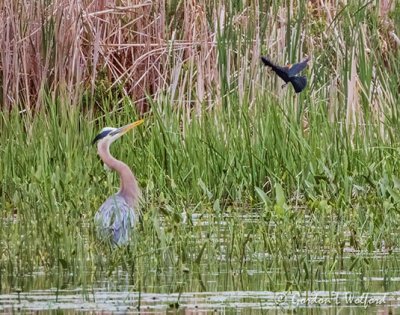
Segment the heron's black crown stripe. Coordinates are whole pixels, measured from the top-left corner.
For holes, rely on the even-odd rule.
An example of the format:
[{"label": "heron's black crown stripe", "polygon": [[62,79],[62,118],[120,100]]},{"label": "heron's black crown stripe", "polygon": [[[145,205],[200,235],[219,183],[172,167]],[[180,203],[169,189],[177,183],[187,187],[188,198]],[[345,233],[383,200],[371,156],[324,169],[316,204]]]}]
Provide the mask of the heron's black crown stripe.
[{"label": "heron's black crown stripe", "polygon": [[107,136],[112,130],[106,130],[100,133],[93,139],[92,144],[94,144],[99,140]]}]

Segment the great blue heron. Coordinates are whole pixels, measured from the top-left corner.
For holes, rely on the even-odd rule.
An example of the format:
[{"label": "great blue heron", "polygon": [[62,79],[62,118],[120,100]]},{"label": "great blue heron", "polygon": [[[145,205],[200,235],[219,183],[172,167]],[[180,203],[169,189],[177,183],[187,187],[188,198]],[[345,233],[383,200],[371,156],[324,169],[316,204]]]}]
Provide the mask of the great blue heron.
[{"label": "great blue heron", "polygon": [[115,194],[109,197],[101,206],[95,216],[95,223],[98,234],[102,239],[109,242],[113,245],[122,245],[128,241],[130,232],[138,218],[137,209],[140,192],[136,179],[131,170],[125,163],[116,159],[110,154],[109,147],[114,141],[133,128],[143,123],[143,119],[119,128],[104,127],[93,141],[94,145],[97,141],[98,154],[107,167],[118,172],[120,179],[120,190]]},{"label": "great blue heron", "polygon": [[289,64],[284,67],[276,65],[269,60],[265,57],[261,57],[262,62],[267,66],[271,67],[271,69],[286,83],[282,87],[286,85],[289,81],[293,86],[296,93],[300,92],[306,87],[307,81],[306,76],[295,76],[300,72],[306,67],[309,60],[310,60],[309,56],[302,61],[293,65]]}]

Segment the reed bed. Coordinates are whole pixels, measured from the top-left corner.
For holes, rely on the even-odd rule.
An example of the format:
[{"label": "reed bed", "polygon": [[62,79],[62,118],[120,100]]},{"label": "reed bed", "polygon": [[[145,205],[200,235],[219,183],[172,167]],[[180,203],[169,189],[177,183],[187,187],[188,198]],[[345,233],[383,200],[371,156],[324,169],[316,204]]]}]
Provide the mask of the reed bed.
[{"label": "reed bed", "polygon": [[[121,100],[111,106],[114,110],[120,108],[123,96],[129,97],[141,112],[148,110],[147,94],[156,99],[166,92],[173,102],[173,107],[200,108],[204,106],[211,108],[222,104],[232,91],[238,91],[240,99],[254,99],[261,88],[267,88],[279,98],[286,92],[276,88],[275,82],[260,65],[259,56],[264,53],[280,63],[293,62],[306,55],[312,56],[310,98],[315,99],[329,99],[332,104],[339,98],[344,105],[331,111],[345,110],[347,124],[352,124],[356,118],[362,122],[363,116],[359,107],[364,105],[372,108],[378,119],[382,117],[383,106],[395,105],[396,100],[386,93],[399,73],[397,60],[399,48],[398,4],[387,0],[356,5],[345,1],[311,1],[306,4],[301,1],[245,2],[238,4],[208,1],[171,1],[167,2],[133,1],[20,1],[4,0],[1,13],[0,35],[1,103],[3,109],[15,107],[21,109],[34,110],[43,106],[43,90],[55,100],[61,98],[69,105],[79,107],[83,105],[103,107],[104,97],[110,94]],[[262,83],[267,75],[269,85]]]},{"label": "reed bed", "polygon": [[[1,144],[0,151],[1,196],[0,245],[0,275],[18,275],[35,272],[41,268],[47,271],[67,270],[78,277],[84,273],[110,272],[121,267],[129,271],[140,288],[153,271],[174,267],[180,280],[187,271],[224,264],[231,270],[243,270],[256,263],[260,268],[284,270],[283,275],[272,275],[299,289],[308,288],[320,274],[348,270],[365,273],[371,261],[364,255],[380,252],[390,257],[381,266],[388,274],[398,266],[390,254],[398,250],[399,202],[399,84],[398,3],[384,1],[358,4],[343,1],[307,2],[288,1],[227,3],[211,1],[130,2],[126,1],[35,1],[4,0],[0,20],[0,61],[2,110],[0,120]],[[143,217],[133,241],[129,246],[112,251],[97,240],[93,230],[93,215],[102,201],[117,189],[118,179],[115,174],[105,172],[90,142],[101,127],[122,125],[140,116],[146,117],[144,126],[112,146],[112,153],[133,167],[143,190]],[[281,83],[259,63],[260,54],[266,54],[278,62],[295,61],[307,54],[313,59],[306,73],[310,83],[304,93],[295,96],[290,87],[281,90]],[[243,215],[256,215],[257,221],[245,225]],[[351,263],[344,261],[345,252],[353,253]]]}]

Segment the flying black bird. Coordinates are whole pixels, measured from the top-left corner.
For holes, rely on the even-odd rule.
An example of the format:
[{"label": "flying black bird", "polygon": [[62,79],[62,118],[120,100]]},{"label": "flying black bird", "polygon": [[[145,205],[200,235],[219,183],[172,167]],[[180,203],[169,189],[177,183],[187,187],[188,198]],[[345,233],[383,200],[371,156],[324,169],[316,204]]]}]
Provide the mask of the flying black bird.
[{"label": "flying black bird", "polygon": [[306,87],[307,81],[306,76],[295,76],[300,72],[306,67],[309,60],[310,60],[309,56],[302,61],[293,65],[289,64],[283,67],[273,64],[270,60],[265,57],[261,57],[262,62],[267,66],[271,67],[274,72],[283,80],[286,81],[282,88],[289,82],[293,85],[296,93],[300,92]]}]

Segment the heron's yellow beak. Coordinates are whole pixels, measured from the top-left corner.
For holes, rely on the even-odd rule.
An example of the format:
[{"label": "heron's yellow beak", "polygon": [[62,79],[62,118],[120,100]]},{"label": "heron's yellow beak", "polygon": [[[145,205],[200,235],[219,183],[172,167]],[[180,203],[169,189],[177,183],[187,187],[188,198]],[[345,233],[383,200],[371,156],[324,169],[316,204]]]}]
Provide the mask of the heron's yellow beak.
[{"label": "heron's yellow beak", "polygon": [[122,135],[124,134],[133,128],[143,123],[144,121],[144,119],[142,119],[137,121],[122,127],[119,129],[119,133]]}]

